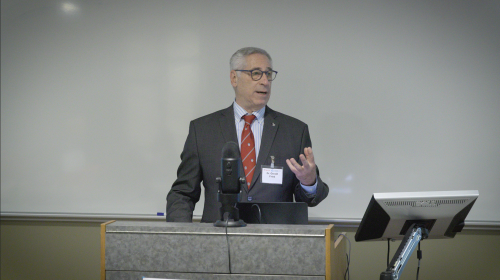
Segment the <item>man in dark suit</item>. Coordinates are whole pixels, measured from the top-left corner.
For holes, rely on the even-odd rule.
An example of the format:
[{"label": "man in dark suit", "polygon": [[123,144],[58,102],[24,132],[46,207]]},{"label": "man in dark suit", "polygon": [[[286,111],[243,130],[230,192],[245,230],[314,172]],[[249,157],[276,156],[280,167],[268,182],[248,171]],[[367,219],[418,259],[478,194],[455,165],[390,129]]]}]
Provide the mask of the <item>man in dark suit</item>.
[{"label": "man in dark suit", "polygon": [[[227,108],[191,121],[188,135],[181,157],[181,163],[178,169],[177,177],[167,197],[167,222],[191,222],[195,205],[199,200],[201,193],[201,181],[204,185],[205,199],[202,222],[213,222],[221,218],[219,210],[220,204],[217,200],[218,184],[215,179],[221,176],[221,152],[225,143],[232,141],[241,144],[248,137],[241,138],[246,123],[242,117],[246,115],[255,115],[255,119],[249,124],[253,133],[255,152],[254,156],[256,161],[252,177],[245,169],[248,186],[242,188],[241,201],[268,202],[293,202],[305,202],[310,206],[315,206],[328,195],[329,187],[320,180],[318,169],[315,164],[308,127],[301,121],[273,110],[267,106],[271,93],[271,84],[278,73],[272,69],[272,59],[266,51],[258,48],[244,48],[237,51],[230,59],[230,79],[235,92],[235,102]],[[280,182],[274,181],[265,175],[262,168],[272,164],[277,168]]]}]

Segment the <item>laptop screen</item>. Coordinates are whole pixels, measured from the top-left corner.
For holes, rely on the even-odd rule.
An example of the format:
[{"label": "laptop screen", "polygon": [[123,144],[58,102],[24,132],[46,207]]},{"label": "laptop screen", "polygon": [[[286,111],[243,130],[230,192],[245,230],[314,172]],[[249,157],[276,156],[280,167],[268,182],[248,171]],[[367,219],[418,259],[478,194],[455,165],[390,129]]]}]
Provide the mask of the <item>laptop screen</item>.
[{"label": "laptop screen", "polygon": [[239,212],[240,219],[247,223],[254,224],[308,224],[308,208],[306,203],[302,202],[239,202],[237,205]]}]

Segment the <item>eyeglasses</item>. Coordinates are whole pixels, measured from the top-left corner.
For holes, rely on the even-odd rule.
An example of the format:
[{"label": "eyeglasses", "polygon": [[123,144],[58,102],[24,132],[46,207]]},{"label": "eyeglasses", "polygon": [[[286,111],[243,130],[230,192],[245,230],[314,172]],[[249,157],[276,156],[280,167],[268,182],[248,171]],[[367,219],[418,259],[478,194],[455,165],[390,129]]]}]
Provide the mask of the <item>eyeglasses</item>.
[{"label": "eyeglasses", "polygon": [[256,69],[252,70],[234,70],[237,71],[246,72],[250,73],[252,80],[257,81],[261,79],[264,73],[266,76],[269,81],[273,81],[275,79],[278,72],[273,70],[266,71],[258,70],[260,69]]}]

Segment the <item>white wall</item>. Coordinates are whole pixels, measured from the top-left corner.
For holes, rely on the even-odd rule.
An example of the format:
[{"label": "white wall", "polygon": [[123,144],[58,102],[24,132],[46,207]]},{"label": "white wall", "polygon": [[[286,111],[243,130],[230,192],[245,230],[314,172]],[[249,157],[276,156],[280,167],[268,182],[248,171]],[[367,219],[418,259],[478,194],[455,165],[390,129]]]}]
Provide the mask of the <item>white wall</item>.
[{"label": "white wall", "polygon": [[[361,218],[373,192],[478,189],[480,196],[469,216],[469,220],[500,221],[500,99],[500,7],[498,2],[414,1],[405,4],[400,1],[147,1],[133,0],[57,1],[1,1],[1,212],[25,212],[152,214],[164,212],[166,195],[175,177],[190,120],[230,105],[234,96],[229,80],[229,58],[238,48],[258,45],[271,53],[277,74],[269,107],[307,122],[310,127],[314,151],[323,179],[330,187],[330,196],[317,207],[310,209],[310,216],[318,218]],[[201,214],[201,202],[195,212]]]}]

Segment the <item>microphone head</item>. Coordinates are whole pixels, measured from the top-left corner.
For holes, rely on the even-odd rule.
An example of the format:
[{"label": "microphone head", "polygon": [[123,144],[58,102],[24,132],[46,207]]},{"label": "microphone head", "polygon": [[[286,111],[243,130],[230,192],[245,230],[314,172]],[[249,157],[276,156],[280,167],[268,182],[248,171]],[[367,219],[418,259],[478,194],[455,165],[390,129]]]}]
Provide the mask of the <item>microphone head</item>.
[{"label": "microphone head", "polygon": [[239,159],[240,157],[240,153],[238,144],[234,142],[230,141],[225,144],[222,150],[222,158],[225,159],[230,159],[228,158],[235,159]]}]

